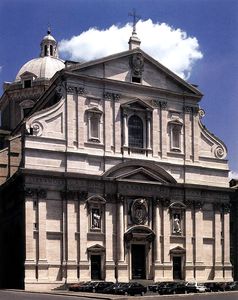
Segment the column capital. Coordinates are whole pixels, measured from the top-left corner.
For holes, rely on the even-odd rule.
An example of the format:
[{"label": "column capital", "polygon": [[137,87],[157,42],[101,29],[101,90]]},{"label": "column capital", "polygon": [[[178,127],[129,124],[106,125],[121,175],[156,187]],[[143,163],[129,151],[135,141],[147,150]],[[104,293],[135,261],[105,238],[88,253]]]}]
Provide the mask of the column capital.
[{"label": "column capital", "polygon": [[81,87],[76,87],[76,92],[78,95],[82,95],[86,93],[85,88]]},{"label": "column capital", "polygon": [[124,203],[125,199],[125,196],[124,196],[119,193],[117,195],[117,201],[121,203]]},{"label": "column capital", "polygon": [[167,102],[165,101],[160,101],[160,106],[161,110],[167,110],[168,109],[167,104]]},{"label": "column capital", "polygon": [[192,208],[193,204],[193,201],[191,200],[186,199],[184,200],[184,204],[185,204],[187,208]]},{"label": "column capital", "polygon": [[47,197],[47,191],[44,189],[38,189],[37,192],[38,197],[42,199],[46,199]]},{"label": "column capital", "polygon": [[121,95],[117,93],[109,92],[105,92],[104,94],[104,98],[108,100],[113,100],[118,101],[120,99]]},{"label": "column capital", "polygon": [[25,188],[24,191],[25,197],[33,197],[37,195],[37,189],[33,188]]},{"label": "column capital", "polygon": [[230,203],[224,203],[222,204],[223,208],[224,214],[226,214],[230,213],[231,205]]},{"label": "column capital", "polygon": [[201,210],[204,204],[204,202],[199,200],[200,201],[195,201],[193,202],[195,209]]},{"label": "column capital", "polygon": [[193,112],[193,108],[190,106],[184,106],[184,112],[188,114],[192,113]]}]

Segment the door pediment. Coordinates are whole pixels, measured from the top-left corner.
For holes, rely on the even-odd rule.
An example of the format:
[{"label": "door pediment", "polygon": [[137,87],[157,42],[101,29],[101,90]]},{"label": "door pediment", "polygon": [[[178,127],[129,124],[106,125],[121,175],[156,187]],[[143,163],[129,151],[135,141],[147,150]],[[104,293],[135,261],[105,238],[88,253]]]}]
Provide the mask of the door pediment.
[{"label": "door pediment", "polygon": [[162,179],[162,178],[146,169],[142,167],[141,167],[134,170],[127,172],[124,174],[120,175],[117,177],[116,178],[117,181],[129,181],[138,182],[142,181],[147,182],[166,183],[166,181]]},{"label": "door pediment", "polygon": [[166,171],[161,167],[154,163],[150,162],[137,160],[132,160],[134,161],[129,161],[121,163],[113,167],[104,173],[103,178],[106,179],[118,181],[135,182],[142,183],[165,184],[175,184],[176,180]]}]

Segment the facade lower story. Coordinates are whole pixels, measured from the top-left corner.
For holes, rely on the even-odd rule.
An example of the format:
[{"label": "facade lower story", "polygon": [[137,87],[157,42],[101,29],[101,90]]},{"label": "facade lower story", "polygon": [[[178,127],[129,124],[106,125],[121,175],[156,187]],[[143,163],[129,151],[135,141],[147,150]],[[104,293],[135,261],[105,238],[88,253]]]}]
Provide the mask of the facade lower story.
[{"label": "facade lower story", "polygon": [[[23,270],[18,275],[18,280],[23,283],[25,289],[46,289],[59,286],[65,283],[93,280],[121,281],[140,280],[168,281],[181,279],[203,281],[211,280],[222,281],[232,281],[232,268],[230,262],[229,221],[229,195],[226,189],[215,190],[210,188],[198,186],[188,186],[170,183],[164,184],[153,182],[147,176],[147,181],[131,180],[109,180],[110,176],[99,179],[94,176],[83,178],[67,178],[53,177],[46,174],[36,175],[25,175],[24,195],[21,207],[25,210],[19,217],[19,224],[24,221],[23,227],[25,244],[17,247],[25,247],[25,258]],[[18,262],[19,268],[22,263]]]}]

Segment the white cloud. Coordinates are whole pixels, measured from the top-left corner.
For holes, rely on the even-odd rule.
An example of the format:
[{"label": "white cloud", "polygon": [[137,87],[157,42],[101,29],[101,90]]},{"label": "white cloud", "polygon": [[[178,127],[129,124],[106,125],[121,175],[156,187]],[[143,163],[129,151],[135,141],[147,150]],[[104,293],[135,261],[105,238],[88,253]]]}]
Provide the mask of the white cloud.
[{"label": "white cloud", "polygon": [[229,174],[229,179],[236,179],[237,181],[238,177],[238,172],[232,171],[230,171]]},{"label": "white cloud", "polygon": [[[137,34],[141,41],[141,49],[143,50],[161,63],[182,77],[187,79],[190,75],[194,63],[203,57],[203,56],[199,48],[198,40],[194,37],[189,37],[186,32],[179,29],[175,29],[164,23],[154,23],[149,19],[145,21],[140,20],[137,24]],[[105,30],[100,30],[96,28],[91,28],[77,36],[73,36],[70,40],[62,40],[59,44],[59,50],[64,58],[77,61],[87,61],[123,51],[128,50],[128,41],[132,31],[132,27],[129,23],[124,26],[120,27],[113,25],[109,28]]]},{"label": "white cloud", "polygon": [[2,66],[0,66],[0,74],[2,70]]}]

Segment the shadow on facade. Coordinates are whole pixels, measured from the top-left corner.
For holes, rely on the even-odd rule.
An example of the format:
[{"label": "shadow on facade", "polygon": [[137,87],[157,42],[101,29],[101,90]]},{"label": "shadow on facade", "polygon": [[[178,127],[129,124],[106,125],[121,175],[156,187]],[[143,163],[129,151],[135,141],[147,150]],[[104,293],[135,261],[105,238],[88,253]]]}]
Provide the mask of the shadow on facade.
[{"label": "shadow on facade", "polygon": [[0,288],[11,288],[24,289],[24,258],[25,254],[24,245],[24,204],[22,195],[19,189],[20,183],[18,178],[15,182],[11,182],[11,184],[6,185],[1,189],[0,194],[0,267]]}]

